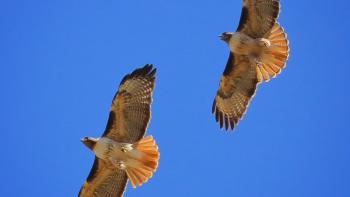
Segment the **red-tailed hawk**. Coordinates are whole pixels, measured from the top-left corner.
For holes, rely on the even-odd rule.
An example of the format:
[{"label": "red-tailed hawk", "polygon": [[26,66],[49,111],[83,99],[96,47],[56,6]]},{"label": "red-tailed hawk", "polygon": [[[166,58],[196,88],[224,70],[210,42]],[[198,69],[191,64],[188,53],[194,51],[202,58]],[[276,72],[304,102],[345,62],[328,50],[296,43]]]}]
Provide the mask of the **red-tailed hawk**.
[{"label": "red-tailed hawk", "polygon": [[278,74],[284,66],[289,54],[289,49],[287,37],[282,27],[276,21],[279,14],[280,6],[279,0],[243,0],[243,6],[238,29],[234,32],[226,32],[220,35],[221,39],[227,43],[230,49],[230,53],[226,67],[220,81],[219,88],[213,103],[212,112],[215,113],[216,121],[220,123],[220,128],[225,127],[226,131],[230,128],[233,130],[235,126],[245,113],[248,105],[256,90],[258,84],[263,81],[268,81],[270,77],[274,77]]},{"label": "red-tailed hawk", "polygon": [[152,69],[152,65],[147,65],[142,68],[137,69],[123,78],[121,82],[118,90],[113,99],[111,107],[108,122],[104,134],[99,138],[85,137],[81,141],[96,154],[93,166],[87,179],[81,188],[79,193],[79,197],[113,197],[122,196],[128,179],[133,187],[139,186],[150,178],[157,167],[159,158],[158,148],[152,136],[143,137],[145,133],[151,114],[150,107],[152,100],[152,94],[154,86],[156,69]]}]

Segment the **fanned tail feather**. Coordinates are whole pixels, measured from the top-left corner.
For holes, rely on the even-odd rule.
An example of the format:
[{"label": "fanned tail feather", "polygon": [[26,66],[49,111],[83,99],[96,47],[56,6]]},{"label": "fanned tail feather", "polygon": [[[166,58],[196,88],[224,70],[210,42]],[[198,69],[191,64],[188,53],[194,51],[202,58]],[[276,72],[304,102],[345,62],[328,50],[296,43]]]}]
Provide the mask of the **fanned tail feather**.
[{"label": "fanned tail feather", "polygon": [[158,147],[154,140],[152,136],[146,136],[138,142],[134,144],[134,147],[137,152],[140,153],[138,157],[134,158],[138,161],[138,165],[134,165],[126,166],[126,172],[132,186],[134,189],[136,186],[140,186],[144,183],[150,178],[151,178],[153,174],[157,168],[159,159],[159,156]]},{"label": "fanned tail feather", "polygon": [[280,70],[284,67],[289,55],[289,43],[287,38],[287,34],[285,33],[283,28],[277,23],[275,23],[275,24],[270,32],[269,36],[266,38],[270,41],[271,45],[270,47],[266,48],[263,52],[261,56],[261,61],[263,63],[259,66],[257,68],[258,81],[260,82],[265,81],[269,81],[270,77],[274,77],[282,71]]}]

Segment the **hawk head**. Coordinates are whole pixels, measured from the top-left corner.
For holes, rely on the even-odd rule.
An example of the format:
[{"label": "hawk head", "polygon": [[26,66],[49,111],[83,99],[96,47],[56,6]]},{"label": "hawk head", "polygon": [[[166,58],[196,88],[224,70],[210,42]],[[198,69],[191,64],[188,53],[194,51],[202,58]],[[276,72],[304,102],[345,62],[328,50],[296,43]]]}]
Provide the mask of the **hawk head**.
[{"label": "hawk head", "polygon": [[220,36],[219,34],[220,39],[228,43],[231,38],[233,34],[232,32],[226,32],[222,33]]},{"label": "hawk head", "polygon": [[98,140],[98,139],[90,137],[85,137],[81,139],[81,142],[85,145],[90,149],[91,149],[92,151],[95,146]]}]

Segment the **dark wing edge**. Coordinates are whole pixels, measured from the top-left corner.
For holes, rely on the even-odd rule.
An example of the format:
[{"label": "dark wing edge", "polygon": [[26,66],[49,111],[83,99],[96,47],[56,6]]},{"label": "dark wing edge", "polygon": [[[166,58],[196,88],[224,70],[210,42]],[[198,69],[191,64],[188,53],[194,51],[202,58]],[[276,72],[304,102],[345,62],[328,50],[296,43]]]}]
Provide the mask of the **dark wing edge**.
[{"label": "dark wing edge", "polygon": [[[213,102],[212,108],[212,112],[215,116],[216,122],[220,123],[220,129],[225,128],[225,131],[229,129],[233,130],[234,128],[242,118],[246,112],[246,111],[251,100],[255,94],[257,87],[258,81],[256,73],[256,69],[253,65],[247,70],[239,70],[241,69],[236,67],[241,63],[240,60],[236,61],[235,59],[244,58],[243,56],[236,55],[231,52],[223,74],[221,78],[219,88]],[[247,64],[247,58],[243,63]]]},{"label": "dark wing edge", "polygon": [[[131,73],[124,76],[120,83],[120,86],[124,84],[127,80],[138,77],[147,77],[155,79],[155,74],[157,69],[155,67],[153,70],[153,65],[151,64],[146,64],[144,67],[136,69]],[[117,93],[116,94],[117,96]]]},{"label": "dark wing edge", "polygon": [[228,76],[232,71],[234,66],[234,54],[231,52],[230,51],[229,57],[226,64],[223,74],[224,76]]},{"label": "dark wing edge", "polygon": [[280,5],[279,0],[243,0],[243,5],[239,23],[238,27],[236,31],[238,32],[242,32],[254,38],[261,38],[266,36],[274,25],[279,14],[280,10]]},{"label": "dark wing edge", "polygon": [[[145,132],[147,128],[151,115],[151,111],[150,106],[152,102],[152,95],[154,87],[156,70],[152,64],[146,64],[144,67],[136,69],[131,73],[124,76],[120,83],[118,90],[113,98],[112,105],[107,123],[107,125],[103,136],[111,137],[118,141],[119,140],[127,140],[123,142],[135,142],[141,139]],[[125,117],[128,115],[135,115],[140,119],[135,125],[137,131],[133,130],[132,132],[134,132],[130,138],[124,139],[118,139],[117,135],[113,135],[113,132],[122,132],[115,129],[116,125],[124,124],[122,120],[128,121],[132,121],[132,117]],[[116,109],[113,110],[113,106],[118,102],[118,96],[125,98],[123,104],[132,106],[126,106],[125,105],[126,109],[120,109],[119,118]],[[130,87],[133,91],[128,89],[131,83],[135,83],[135,86],[141,86],[138,88]],[[135,114],[137,113],[143,113],[141,114]],[[129,133],[131,131],[127,129]],[[122,136],[122,134],[118,135]]]},{"label": "dark wing edge", "polygon": [[238,27],[236,31],[238,32],[242,31],[248,21],[248,8],[245,6],[243,6],[242,9],[239,23]]},{"label": "dark wing edge", "polygon": [[104,161],[95,157],[94,163],[90,172],[86,180],[82,186],[79,192],[78,197],[91,197],[96,196],[111,197],[121,197],[124,193],[127,181],[127,176],[125,172],[121,170],[112,170],[106,167]]}]

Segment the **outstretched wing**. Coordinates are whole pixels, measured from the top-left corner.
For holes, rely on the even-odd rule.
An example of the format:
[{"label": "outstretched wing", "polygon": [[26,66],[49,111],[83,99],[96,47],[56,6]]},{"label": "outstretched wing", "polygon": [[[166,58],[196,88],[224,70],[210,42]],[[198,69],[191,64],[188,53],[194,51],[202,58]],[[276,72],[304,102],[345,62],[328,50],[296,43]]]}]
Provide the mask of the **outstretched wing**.
[{"label": "outstretched wing", "polygon": [[93,166],[87,179],[84,183],[79,193],[78,197],[121,197],[125,189],[127,181],[127,176],[125,171],[117,169],[109,169],[102,159],[95,158]]},{"label": "outstretched wing", "polygon": [[220,128],[226,127],[225,128],[227,131],[229,127],[233,130],[234,127],[243,116],[252,97],[255,93],[258,82],[257,75],[257,66],[250,63],[248,56],[238,55],[231,52],[224,72],[221,78],[219,88],[213,103],[212,112],[215,113],[216,121],[220,123]]},{"label": "outstretched wing", "polygon": [[279,0],[243,0],[243,6],[239,25],[237,29],[238,32],[241,32],[246,34],[253,38],[260,38],[264,37],[268,33],[269,33],[271,29],[274,25],[279,14],[280,6]]},{"label": "outstretched wing", "polygon": [[154,86],[156,69],[153,69],[153,65],[146,65],[142,68],[136,69],[132,73],[125,76],[121,82],[118,90],[113,99],[110,111],[108,122],[103,136],[108,137],[116,141],[120,142],[133,143],[139,141],[143,136],[146,130],[151,115],[150,108],[152,100],[152,94]]},{"label": "outstretched wing", "polygon": [[[113,99],[107,126],[103,135],[119,142],[133,143],[140,140],[143,136],[147,127],[150,117],[150,105],[152,101],[152,92],[154,87],[155,75],[156,69],[152,69],[152,65],[147,65],[142,68],[137,69],[123,78],[121,82],[118,90]],[[123,195],[127,181],[126,171],[113,168],[108,168],[108,165],[102,159],[95,158],[93,166],[87,179],[81,188],[79,193],[79,197],[118,197]]]}]

